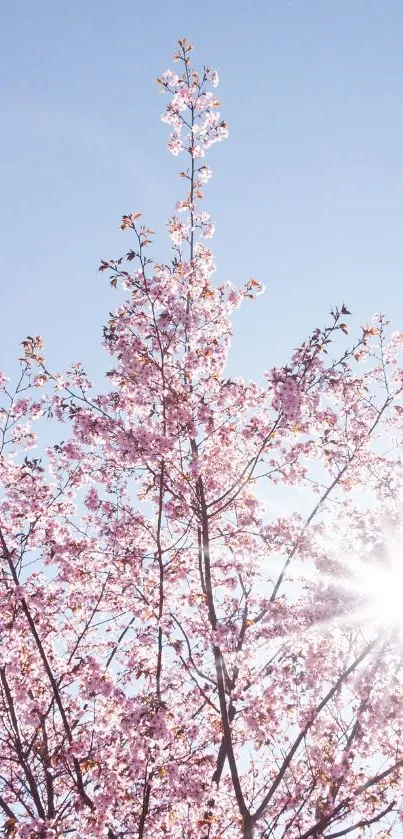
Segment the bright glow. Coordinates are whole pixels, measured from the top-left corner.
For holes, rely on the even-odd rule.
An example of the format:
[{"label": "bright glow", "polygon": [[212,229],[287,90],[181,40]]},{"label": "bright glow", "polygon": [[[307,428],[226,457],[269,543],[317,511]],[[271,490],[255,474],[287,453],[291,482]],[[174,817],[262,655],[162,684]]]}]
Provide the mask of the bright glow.
[{"label": "bright glow", "polygon": [[[320,572],[301,567],[300,580],[305,579],[313,582],[317,581],[329,586],[329,593],[336,591],[341,599],[342,612],[332,618],[329,614],[329,620],[322,623],[331,625],[337,623],[342,624],[344,619],[348,622],[373,624],[381,628],[393,628],[403,635],[403,539],[396,540],[390,535],[387,541],[388,549],[376,559],[371,545],[367,549],[363,545],[361,557],[341,550],[340,545],[333,543],[328,555],[333,558],[336,566],[333,573]],[[322,544],[329,545],[329,539],[327,535]],[[339,573],[335,570],[338,565]]]},{"label": "bright glow", "polygon": [[365,599],[369,599],[364,614],[368,618],[384,624],[397,624],[403,631],[403,561],[400,556],[392,555],[385,566],[366,563],[362,563],[359,575],[358,584]]},{"label": "bright glow", "polygon": [[[403,538],[397,540],[390,536],[386,541],[388,549],[377,557],[372,546],[363,545],[359,555],[348,552],[326,534],[322,543],[323,548],[327,549],[327,555],[334,564],[333,569],[328,571],[319,570],[312,564],[295,562],[288,580],[291,584],[287,595],[297,601],[302,586],[306,582],[312,585],[313,591],[318,584],[318,593],[324,604],[329,596],[329,612],[312,625],[312,628],[320,626],[329,627],[346,624],[372,624],[379,629],[393,629],[403,636]],[[332,610],[336,602],[336,611]]]}]

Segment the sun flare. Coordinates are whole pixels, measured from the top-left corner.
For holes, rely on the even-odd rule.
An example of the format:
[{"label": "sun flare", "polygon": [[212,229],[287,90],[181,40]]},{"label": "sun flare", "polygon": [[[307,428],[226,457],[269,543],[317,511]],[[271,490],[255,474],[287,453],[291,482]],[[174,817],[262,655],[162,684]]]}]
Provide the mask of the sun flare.
[{"label": "sun flare", "polygon": [[370,565],[363,563],[364,568],[360,570],[358,582],[365,599],[368,601],[365,610],[366,617],[382,624],[392,624],[403,631],[403,561],[402,557],[394,553],[389,556],[387,565]]},{"label": "sun flare", "polygon": [[338,544],[332,544],[328,537],[322,542],[328,558],[332,561],[333,567],[331,571],[325,571],[301,565],[295,571],[294,581],[305,581],[322,594],[329,604],[329,612],[320,619],[320,623],[327,626],[333,626],[353,623],[371,625],[381,630],[386,628],[403,635],[403,540],[390,537],[388,541],[388,547],[375,552],[373,546],[369,548],[362,546],[359,552],[350,552]]}]

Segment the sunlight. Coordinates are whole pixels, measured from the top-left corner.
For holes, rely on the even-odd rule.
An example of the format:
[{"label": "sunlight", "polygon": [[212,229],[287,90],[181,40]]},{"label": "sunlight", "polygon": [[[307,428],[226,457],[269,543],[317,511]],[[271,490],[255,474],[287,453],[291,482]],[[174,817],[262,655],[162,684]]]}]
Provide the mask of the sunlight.
[{"label": "sunlight", "polygon": [[355,619],[356,624],[362,621],[385,627],[392,627],[403,632],[403,545],[402,541],[389,536],[387,549],[374,557],[373,549],[363,550],[363,555],[359,557],[349,558],[348,565],[345,557],[341,562],[341,566],[347,571],[347,575],[334,576],[326,575],[330,584],[345,592],[347,601],[352,597],[357,596]]},{"label": "sunlight", "polygon": [[358,581],[361,592],[368,601],[365,611],[365,616],[382,624],[395,624],[403,631],[403,563],[401,554],[394,552],[389,555],[387,566],[377,565],[370,566],[366,563],[360,563]]},{"label": "sunlight", "polygon": [[327,546],[328,556],[332,556],[338,570],[329,573],[303,563],[295,563],[293,570],[288,579],[291,584],[290,592],[298,599],[299,593],[298,584],[308,583],[323,593],[332,600],[332,591],[340,598],[341,611],[332,614],[331,607],[328,617],[324,616],[315,622],[314,626],[330,627],[352,622],[357,625],[363,623],[396,629],[403,634],[403,541],[389,536],[387,550],[374,557],[373,546],[366,549],[363,545],[361,556],[350,554],[326,535],[322,544]]}]

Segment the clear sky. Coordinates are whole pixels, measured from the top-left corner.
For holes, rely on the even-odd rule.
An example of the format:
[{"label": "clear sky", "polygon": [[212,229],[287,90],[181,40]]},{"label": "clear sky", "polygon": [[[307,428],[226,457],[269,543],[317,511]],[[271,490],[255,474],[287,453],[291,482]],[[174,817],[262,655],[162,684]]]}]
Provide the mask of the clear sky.
[{"label": "clear sky", "polygon": [[96,379],[108,360],[100,348],[101,326],[118,301],[104,274],[96,273],[100,258],[118,256],[131,245],[117,229],[121,214],[141,209],[160,237],[155,256],[167,258],[169,246],[164,224],[183,188],[176,175],[181,163],[166,151],[167,126],[159,122],[164,100],[153,81],[170,63],[175,40],[184,34],[196,45],[195,59],[219,69],[221,112],[230,124],[230,140],[213,148],[209,160],[216,176],[207,189],[206,206],[218,225],[213,241],[219,277],[239,284],[253,275],[267,284],[266,295],[236,315],[231,371],[248,376],[283,360],[312,327],[322,324],[331,305],[346,301],[359,323],[366,322],[374,311],[385,311],[398,329],[403,327],[403,0],[241,0],[208,0],[199,3],[90,0],[13,0],[2,7],[0,173],[0,235],[2,259],[0,369],[10,370],[24,335],[42,333],[50,367],[60,369],[81,358]]}]

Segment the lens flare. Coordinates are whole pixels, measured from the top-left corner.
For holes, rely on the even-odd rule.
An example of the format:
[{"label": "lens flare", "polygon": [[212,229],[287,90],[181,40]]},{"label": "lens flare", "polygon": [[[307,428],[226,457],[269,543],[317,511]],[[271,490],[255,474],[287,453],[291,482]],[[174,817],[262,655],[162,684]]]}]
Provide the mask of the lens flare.
[{"label": "lens flare", "polygon": [[358,584],[367,603],[365,610],[367,618],[372,619],[378,623],[385,624],[393,624],[403,631],[403,558],[393,552],[388,558],[385,564],[369,564],[364,563],[359,576]]},{"label": "lens flare", "polygon": [[[295,565],[292,579],[296,592],[299,579],[300,585],[306,582],[312,586],[312,591],[316,592],[316,605],[322,600],[323,606],[323,616],[314,624],[329,627],[337,625],[363,625],[375,627],[379,630],[388,629],[403,635],[403,541],[390,537],[386,540],[387,546],[367,548],[363,545],[349,552],[333,541],[330,545],[328,535],[321,545],[325,550],[331,569],[309,567],[305,564]],[[326,617],[326,605],[328,605],[328,614]]]}]

